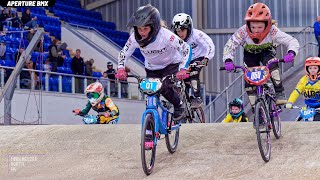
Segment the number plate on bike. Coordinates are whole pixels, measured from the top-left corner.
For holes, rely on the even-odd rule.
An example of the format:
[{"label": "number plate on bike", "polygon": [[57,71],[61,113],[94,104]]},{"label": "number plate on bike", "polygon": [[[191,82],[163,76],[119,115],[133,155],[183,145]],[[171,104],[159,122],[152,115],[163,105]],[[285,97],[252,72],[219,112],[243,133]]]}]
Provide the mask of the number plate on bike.
[{"label": "number plate on bike", "polygon": [[300,110],[300,114],[301,118],[302,118],[306,121],[313,121],[313,118],[316,113],[316,110],[313,108],[305,108],[307,109],[302,109]]},{"label": "number plate on bike", "polygon": [[247,68],[244,74],[244,77],[247,83],[257,86],[261,85],[267,81],[270,77],[269,69],[265,66],[258,66],[254,67],[251,67]]},{"label": "number plate on bike", "polygon": [[140,83],[139,85],[142,92],[146,94],[153,94],[160,90],[160,89],[162,85],[162,81],[161,83],[160,79],[156,78],[149,78],[147,79],[143,79]]}]

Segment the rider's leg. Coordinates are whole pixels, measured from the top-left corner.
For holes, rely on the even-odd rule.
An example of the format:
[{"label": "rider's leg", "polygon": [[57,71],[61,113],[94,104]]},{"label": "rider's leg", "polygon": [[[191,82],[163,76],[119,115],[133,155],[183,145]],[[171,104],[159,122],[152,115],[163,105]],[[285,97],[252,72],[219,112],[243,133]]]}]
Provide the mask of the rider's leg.
[{"label": "rider's leg", "polygon": [[[247,67],[261,66],[260,65],[261,57],[261,53],[256,54],[250,53],[245,50],[244,51],[244,61]],[[254,115],[254,108],[257,94],[256,93],[256,86],[251,85],[246,82],[245,83],[245,89],[249,98],[250,105],[251,105],[252,112]],[[255,129],[255,123],[253,119],[254,127]]]},{"label": "rider's leg", "polygon": [[[112,121],[117,119],[119,117],[117,116],[110,117],[100,116],[99,121],[100,124],[108,124]],[[116,123],[111,123],[114,124]]]},{"label": "rider's leg", "polygon": [[[161,93],[163,97],[165,97],[170,103],[174,105],[174,117],[176,120],[181,119],[183,114],[184,110],[182,103],[180,100],[180,96],[179,95],[174,89],[174,85],[173,84],[169,78],[167,78],[163,81]],[[164,77],[168,75],[176,74],[177,73],[179,68],[179,64],[171,64],[169,65],[163,69],[159,70],[150,70],[146,69],[146,71],[147,77],[160,78]]]},{"label": "rider's leg", "polygon": [[[190,83],[194,93],[195,98],[196,97],[193,101],[196,105],[201,105],[202,103],[202,101],[200,91],[200,73],[202,68],[200,67],[193,67],[191,68],[190,77]],[[191,65],[194,62],[202,61],[203,59],[203,57],[200,57],[190,62]]]},{"label": "rider's leg", "polygon": [[[172,82],[169,78],[166,78],[163,82],[163,86],[161,94],[171,103],[174,105],[174,116],[173,114],[174,120],[180,120],[184,115],[184,109],[183,104],[178,93],[174,90],[174,86]],[[179,68],[179,64],[172,64],[163,69],[163,76],[165,76],[175,74],[178,72]]]},{"label": "rider's leg", "polygon": [[[279,64],[272,64],[269,69],[270,70],[271,78],[270,78],[272,82],[276,93],[276,97],[277,99],[276,104],[286,104],[287,102],[284,91],[284,88],[281,80]],[[276,52],[274,48],[272,48],[263,52],[263,64],[266,65],[270,59],[272,59],[276,57]]]}]

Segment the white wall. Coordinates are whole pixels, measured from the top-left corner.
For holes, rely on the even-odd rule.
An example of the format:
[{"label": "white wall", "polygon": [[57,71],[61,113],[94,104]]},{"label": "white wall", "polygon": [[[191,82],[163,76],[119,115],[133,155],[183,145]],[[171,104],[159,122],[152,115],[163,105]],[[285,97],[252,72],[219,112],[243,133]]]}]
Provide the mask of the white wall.
[{"label": "white wall", "polygon": [[[78,116],[74,116],[72,112],[73,109],[80,108],[80,109],[84,108],[87,102],[85,95],[60,93],[47,92],[43,92],[35,91],[31,92],[28,90],[16,90],[13,97],[12,104],[12,117],[20,121],[30,122],[38,120],[37,107],[36,102],[40,109],[39,100],[42,96],[42,124],[82,124],[82,117]],[[113,98],[113,100],[119,108],[121,113],[119,123],[141,123],[141,116],[145,108],[145,101],[128,100],[122,99]],[[4,107],[4,100],[2,100],[0,104],[0,123],[3,123]],[[88,113],[94,115],[97,113],[92,110]],[[26,119],[23,117],[27,107]],[[12,120],[13,124],[17,121]]]}]

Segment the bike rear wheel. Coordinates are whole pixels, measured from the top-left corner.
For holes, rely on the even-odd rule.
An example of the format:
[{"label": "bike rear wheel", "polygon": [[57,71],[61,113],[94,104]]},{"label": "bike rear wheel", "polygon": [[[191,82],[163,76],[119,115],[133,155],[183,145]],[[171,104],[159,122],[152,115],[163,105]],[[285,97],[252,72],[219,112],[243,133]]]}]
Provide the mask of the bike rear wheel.
[{"label": "bike rear wheel", "polygon": [[[267,112],[267,110],[263,102],[260,101],[256,103],[255,108],[255,114],[254,118],[256,130],[257,139],[258,143],[259,150],[262,158],[265,162],[268,162],[270,160],[271,152],[270,134],[269,123]],[[261,129],[259,123],[260,122],[264,125],[262,126],[261,124]]]},{"label": "bike rear wheel", "polygon": [[[166,146],[169,152],[172,154],[176,151],[178,145],[179,139],[179,130],[180,128],[179,127],[177,128],[173,130],[172,130],[165,135]],[[173,121],[171,124],[171,120],[172,116],[169,112],[167,116],[168,122],[168,128],[169,126],[171,130],[173,128],[171,128],[174,123]]]},{"label": "bike rear wheel", "polygon": [[196,108],[192,108],[193,117],[192,119],[192,123],[205,123],[205,117],[204,112],[202,108],[203,107],[200,107]]},{"label": "bike rear wheel", "polygon": [[278,107],[274,101],[270,98],[269,108],[270,114],[270,121],[271,119],[273,133],[276,138],[279,139],[281,135],[281,122],[280,113],[278,111]]},{"label": "bike rear wheel", "polygon": [[[143,127],[141,133],[141,156],[142,166],[144,171],[146,175],[150,175],[152,173],[154,166],[155,162],[156,148],[154,141],[156,139],[155,132],[156,134],[155,129],[154,119],[152,115],[153,114],[147,114],[145,117]],[[153,144],[149,142],[152,139]]]}]

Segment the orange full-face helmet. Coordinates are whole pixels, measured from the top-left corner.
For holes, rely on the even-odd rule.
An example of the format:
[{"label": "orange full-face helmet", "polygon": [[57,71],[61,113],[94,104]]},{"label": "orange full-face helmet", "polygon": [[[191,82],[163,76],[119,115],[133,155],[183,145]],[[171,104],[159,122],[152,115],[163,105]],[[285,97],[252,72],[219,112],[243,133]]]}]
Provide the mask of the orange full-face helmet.
[{"label": "orange full-face helmet", "polygon": [[[254,3],[256,4],[251,5],[247,11],[246,14],[245,18],[246,24],[246,29],[250,38],[256,43],[258,44],[266,37],[270,30],[272,25],[271,22],[271,13],[269,7],[262,3]],[[265,22],[265,28],[263,32],[261,33],[255,34],[257,33],[252,33],[250,27],[250,22],[253,22],[251,21],[261,22]]]},{"label": "orange full-face helmet", "polygon": [[[305,70],[307,75],[309,76],[310,80],[314,81],[317,80],[318,76],[319,78],[320,72],[320,58],[318,57],[308,57],[310,58],[306,59],[305,64]],[[309,66],[318,66],[319,68],[317,75],[311,75],[308,69]]]}]

